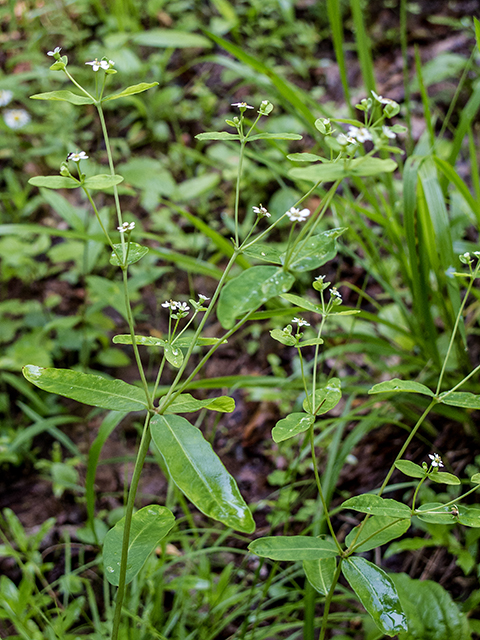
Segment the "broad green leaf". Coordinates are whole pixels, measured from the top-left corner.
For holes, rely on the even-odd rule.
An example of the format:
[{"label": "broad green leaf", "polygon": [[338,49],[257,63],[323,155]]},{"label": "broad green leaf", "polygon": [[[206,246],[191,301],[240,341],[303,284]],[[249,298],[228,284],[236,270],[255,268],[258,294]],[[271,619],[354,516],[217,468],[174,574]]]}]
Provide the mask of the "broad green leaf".
[{"label": "broad green leaf", "polygon": [[321,305],[315,304],[309,300],[294,294],[284,294],[280,297],[301,308],[318,314],[322,314],[322,309]]},{"label": "broad green leaf", "polygon": [[121,183],[123,181],[123,177],[119,175],[99,174],[100,175],[91,176],[86,178],[82,186],[86,188],[93,189],[105,189]]},{"label": "broad green leaf", "polygon": [[187,393],[181,394],[169,405],[165,412],[166,413],[185,413],[198,411],[203,408],[215,411],[229,413],[233,412],[235,408],[235,401],[231,398],[227,396],[223,396],[215,398],[211,398],[203,400],[199,400]]},{"label": "broad green leaf", "polygon": [[374,494],[363,494],[347,500],[341,505],[343,509],[350,509],[364,513],[382,516],[389,516],[395,518],[406,518],[410,519],[411,515],[411,509],[406,505],[391,499],[386,499]]},{"label": "broad green leaf", "polygon": [[[399,520],[398,517],[382,516],[373,516],[366,521],[355,544],[359,544],[366,540],[361,546],[355,548],[355,553],[363,553],[387,543],[394,539],[403,535],[409,529],[411,522],[410,517]],[[361,525],[357,525],[347,536],[344,542],[349,546],[352,544],[356,537]]]},{"label": "broad green leaf", "polygon": [[425,470],[422,467],[411,461],[405,460],[401,460],[394,463],[396,468],[406,475],[410,477],[419,478],[424,478],[427,474]]},{"label": "broad green leaf", "polygon": [[341,381],[337,378],[333,378],[325,385],[321,386],[316,389],[315,398],[315,407],[312,411],[308,408],[313,406],[313,394],[309,394],[308,399],[306,397],[303,403],[303,407],[306,412],[311,413],[316,416],[324,414],[335,407],[340,400],[342,395],[341,390]]},{"label": "broad green leaf", "polygon": [[200,430],[192,425],[183,417],[176,415],[156,415],[151,419],[150,427],[153,440],[161,454],[171,478],[178,487],[197,508],[206,515],[223,523],[227,526],[245,533],[252,533],[255,529],[255,523],[248,507],[244,501],[233,477],[229,474],[209,443],[204,438]]},{"label": "broad green leaf", "polygon": [[228,282],[222,290],[217,308],[217,317],[224,328],[229,329],[234,326],[236,318],[256,309],[269,299],[288,291],[295,281],[294,276],[274,266],[253,266]]},{"label": "broad green leaf", "polygon": [[285,418],[277,422],[275,426],[272,430],[272,438],[277,443],[285,440],[305,431],[314,423],[315,419],[313,415],[302,413],[292,413]]},{"label": "broad green leaf", "polygon": [[475,484],[480,484],[480,473],[476,473],[478,474],[474,474],[471,478],[470,481]]},{"label": "broad green leaf", "polygon": [[100,376],[88,374],[66,369],[44,368],[31,365],[26,365],[23,369],[23,373],[26,379],[41,389],[67,397],[89,405],[117,411],[140,411],[148,407],[143,390],[119,380],[109,380]]},{"label": "broad green leaf", "polygon": [[158,28],[143,31],[134,35],[132,39],[137,45],[158,48],[187,48],[191,47],[200,48],[211,48],[212,44],[206,37],[195,33],[173,29],[167,29]]},{"label": "broad green leaf", "polygon": [[451,507],[436,502],[434,503],[428,503],[424,504],[415,510],[414,514],[422,521],[430,523],[447,525],[456,523],[458,521],[456,516],[452,512]]},{"label": "broad green leaf", "polygon": [[371,157],[353,159],[345,168],[343,161],[332,163],[326,163],[300,168],[293,168],[287,173],[293,178],[310,181],[315,183],[319,181],[330,182],[349,176],[361,177],[374,176],[384,172],[393,172],[397,167],[397,163],[390,159],[383,159]]},{"label": "broad green leaf", "polygon": [[480,409],[480,396],[467,392],[454,392],[450,393],[446,392],[439,396],[439,401],[445,404],[452,406],[464,408],[475,409]]},{"label": "broad green leaf", "polygon": [[[131,582],[141,569],[150,555],[175,524],[175,517],[169,509],[156,505],[151,505],[143,508],[133,514],[128,548],[126,582]],[[105,570],[105,575],[110,584],[118,586],[119,581],[125,519],[123,518],[105,535],[103,550],[103,558]]]},{"label": "broad green leaf", "polygon": [[282,344],[286,346],[294,346],[297,342],[296,338],[292,334],[287,332],[288,331],[278,329],[270,330],[270,334],[272,338],[278,341]]},{"label": "broad green leaf", "polygon": [[86,96],[79,95],[72,92],[68,90],[59,90],[55,91],[37,94],[29,97],[32,99],[43,100],[65,101],[72,104],[77,105],[93,104],[94,101]]},{"label": "broad green leaf", "polygon": [[159,84],[158,82],[148,83],[143,82],[135,85],[130,86],[119,93],[105,97],[102,101],[103,102],[114,100],[136,94],[141,93]]},{"label": "broad green leaf", "polygon": [[338,550],[334,542],[330,539],[318,538],[303,536],[273,536],[260,538],[250,543],[248,549],[257,555],[275,560],[284,561],[315,560],[326,558],[332,558],[338,555]]},{"label": "broad green leaf", "polygon": [[399,640],[472,640],[467,619],[442,586],[436,582],[428,580],[416,580],[403,573],[391,575],[396,588],[400,601],[408,622],[408,631],[399,634]]},{"label": "broad green leaf", "polygon": [[[210,337],[203,337],[201,336],[196,338],[195,345],[198,346],[205,346],[214,345],[219,343],[226,344],[229,342],[218,338]],[[189,337],[180,337],[174,340],[173,345],[187,348],[191,345],[193,338]]]},{"label": "broad green leaf", "polygon": [[34,186],[47,188],[50,189],[70,189],[77,188],[81,186],[80,182],[72,178],[60,176],[39,176],[28,179],[28,183]]},{"label": "broad green leaf", "polygon": [[318,592],[323,595],[327,595],[332,585],[336,567],[336,558],[322,558],[324,559],[310,560],[303,560],[303,568],[307,578],[312,587]]},{"label": "broad green leaf", "polygon": [[[295,271],[310,271],[318,268],[334,258],[337,252],[336,240],[345,230],[345,228],[338,228],[322,232],[317,235],[312,236],[304,242],[300,243],[298,248],[289,263],[288,267]],[[286,254],[282,254],[282,261],[283,263]]]},{"label": "broad green leaf", "polygon": [[429,479],[437,483],[451,485],[458,485],[462,483],[459,478],[452,474],[444,472],[438,472],[433,471],[428,475]]},{"label": "broad green leaf", "polygon": [[[137,345],[148,346],[157,346],[164,347],[168,343],[164,340],[156,337],[150,336],[143,336],[135,335],[135,342]],[[132,340],[131,335],[127,334],[121,334],[113,337],[112,341],[116,344],[132,344]]]},{"label": "broad green leaf", "polygon": [[281,256],[281,252],[277,249],[267,244],[262,243],[258,243],[247,249],[243,252],[249,257],[268,262],[280,265],[282,264]]},{"label": "broad green leaf", "polygon": [[434,393],[426,386],[420,383],[412,381],[406,381],[399,379],[394,379],[374,385],[367,393],[372,394],[386,392],[404,392],[419,393],[433,397]]},{"label": "broad green leaf", "polygon": [[304,347],[311,346],[320,345],[324,343],[324,340],[321,338],[313,338],[315,339],[303,340],[299,342],[299,347]]},{"label": "broad green leaf", "polygon": [[204,132],[195,136],[196,139],[201,140],[239,140],[239,134],[233,134],[226,132]]},{"label": "broad green leaf", "polygon": [[[147,254],[149,250],[149,248],[133,242],[130,242],[128,247],[127,264],[132,264],[138,262],[141,258]],[[123,263],[119,261],[116,254],[113,251],[109,260],[112,265],[117,266],[121,266]],[[119,243],[113,245],[117,251],[118,255],[123,256],[123,250],[122,245]]]},{"label": "broad green leaf", "polygon": [[262,139],[269,139],[290,140],[301,140],[302,136],[298,134],[294,133],[261,133],[255,135],[249,136],[247,140],[250,142]]},{"label": "broad green leaf", "polygon": [[170,364],[176,368],[180,368],[182,366],[184,358],[183,353],[180,348],[180,347],[166,343],[164,347],[164,351],[166,359]]},{"label": "broad green leaf", "polygon": [[315,154],[303,152],[299,153],[288,154],[287,157],[289,160],[297,162],[310,162],[325,161],[325,158],[319,156]]},{"label": "broad green leaf", "polygon": [[407,631],[407,621],[399,600],[398,594],[391,578],[380,568],[361,557],[350,557],[342,563],[342,573],[375,623],[383,633],[391,637],[403,631]]},{"label": "broad green leaf", "polygon": [[467,507],[460,504],[457,508],[459,512],[458,521],[462,525],[471,527],[476,528],[480,528],[480,509],[475,507]]}]

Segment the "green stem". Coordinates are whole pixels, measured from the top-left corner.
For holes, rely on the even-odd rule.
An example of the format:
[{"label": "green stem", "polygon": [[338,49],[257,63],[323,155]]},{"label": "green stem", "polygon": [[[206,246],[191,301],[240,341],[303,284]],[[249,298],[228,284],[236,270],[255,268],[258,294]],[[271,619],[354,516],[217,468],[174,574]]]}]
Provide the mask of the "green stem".
[{"label": "green stem", "polygon": [[84,187],[82,187],[94,211],[96,217],[107,239],[110,246],[117,257],[120,263],[122,258],[117,254],[116,250],[107,230],[104,226],[98,211],[94,202],[88,190]]},{"label": "green stem", "polygon": [[238,222],[239,212],[240,186],[245,148],[246,141],[242,139],[240,148],[239,163],[237,178],[236,182],[235,203],[234,215],[235,225],[235,247],[239,247],[239,226]]},{"label": "green stem", "polygon": [[326,598],[324,606],[324,610],[322,620],[322,624],[320,633],[319,640],[324,640],[327,628],[329,612],[335,589],[339,579],[341,572],[341,568],[343,559],[340,557],[332,582],[332,584]]}]

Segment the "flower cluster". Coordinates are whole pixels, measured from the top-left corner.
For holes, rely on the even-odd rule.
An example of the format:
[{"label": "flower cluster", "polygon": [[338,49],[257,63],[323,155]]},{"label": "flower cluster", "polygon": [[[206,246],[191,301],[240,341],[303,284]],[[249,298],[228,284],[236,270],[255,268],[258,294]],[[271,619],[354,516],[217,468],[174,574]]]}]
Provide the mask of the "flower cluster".
[{"label": "flower cluster", "polygon": [[336,287],[333,287],[329,290],[331,298],[331,301],[333,305],[340,305],[342,302],[342,296]]},{"label": "flower cluster", "polygon": [[121,233],[130,232],[134,230],[135,226],[135,222],[127,223],[129,222],[124,222],[121,226],[117,227],[117,230]]},{"label": "flower cluster", "polygon": [[250,109],[254,109],[254,107],[249,105],[245,102],[240,102],[236,103],[233,103],[230,105],[238,108],[242,111],[243,110]]},{"label": "flower cluster", "polygon": [[79,163],[81,160],[85,160],[89,158],[89,156],[83,151],[79,151],[81,152],[72,152],[68,154],[67,159],[68,160]]},{"label": "flower cluster", "polygon": [[114,65],[115,64],[112,60],[108,60],[105,58],[99,61],[96,57],[93,61],[86,62],[85,64],[87,65],[91,65],[94,72],[96,72],[101,69],[105,70],[106,71],[110,70]]},{"label": "flower cluster", "polygon": [[165,308],[170,308],[171,311],[176,311],[187,312],[191,309],[190,308],[185,302],[182,302],[170,300],[171,301],[165,301],[161,306]]},{"label": "flower cluster", "polygon": [[298,222],[303,222],[307,219],[310,214],[310,210],[306,208],[302,210],[292,207],[285,213],[292,222],[300,221]]},{"label": "flower cluster", "polygon": [[429,454],[429,458],[431,459],[431,466],[434,467],[442,467],[444,466],[441,458],[439,454]]},{"label": "flower cluster", "polygon": [[361,143],[372,140],[372,135],[366,127],[358,128],[350,125],[348,132],[347,137],[353,138],[355,140]]}]

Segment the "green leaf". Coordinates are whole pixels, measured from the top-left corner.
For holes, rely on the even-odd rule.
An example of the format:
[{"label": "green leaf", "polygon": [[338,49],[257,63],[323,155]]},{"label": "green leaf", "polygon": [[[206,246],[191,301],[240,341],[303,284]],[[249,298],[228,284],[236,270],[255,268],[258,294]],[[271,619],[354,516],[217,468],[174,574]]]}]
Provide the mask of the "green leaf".
[{"label": "green leaf", "polygon": [[327,595],[332,585],[336,567],[336,558],[322,558],[324,559],[310,560],[303,560],[303,568],[307,578],[312,587],[318,592],[323,595]]},{"label": "green leaf", "polygon": [[397,167],[397,163],[390,159],[383,159],[372,157],[354,159],[345,166],[342,162],[319,164],[307,167],[289,169],[288,175],[293,178],[310,181],[315,183],[319,181],[330,182],[349,176],[361,177],[374,176],[384,172],[393,172]]},{"label": "green leaf", "polygon": [[383,633],[391,637],[403,631],[407,631],[407,621],[399,600],[398,594],[391,578],[380,568],[361,557],[351,557],[342,563],[342,573],[375,623]]},{"label": "green leaf", "polygon": [[300,347],[303,347],[312,346],[324,344],[324,340],[321,338],[315,338],[313,339],[303,340],[298,343]]},{"label": "green leaf", "polygon": [[239,134],[233,134],[226,132],[204,132],[195,136],[196,139],[201,140],[239,140]]},{"label": "green leaf", "polygon": [[174,29],[165,29],[160,28],[143,31],[132,36],[132,41],[141,46],[160,48],[187,48],[191,47],[200,48],[211,48],[212,44],[207,38],[198,34]]},{"label": "green leaf", "polygon": [[285,330],[276,329],[269,331],[272,338],[278,341],[282,344],[286,346],[294,346],[297,342],[296,338]]},{"label": "green leaf", "polygon": [[119,93],[105,97],[102,101],[103,102],[114,100],[136,94],[141,93],[159,84],[158,82],[148,83],[143,82],[135,85],[130,86]]},{"label": "green leaf", "polygon": [[183,353],[179,347],[175,345],[173,345],[166,343],[164,347],[164,353],[167,360],[170,364],[176,368],[180,368],[182,366],[184,358]]},{"label": "green leaf", "polygon": [[123,177],[119,175],[99,174],[100,175],[91,176],[86,178],[82,186],[91,189],[104,189],[112,187],[122,182],[123,181]]},{"label": "green leaf", "polygon": [[475,484],[480,484],[480,473],[476,473],[478,474],[474,474],[471,478],[470,481]]},{"label": "green leaf", "polygon": [[245,255],[252,258],[280,265],[282,264],[281,256],[281,252],[277,249],[267,244],[262,243],[258,243],[245,250]]},{"label": "green leaf", "polygon": [[436,502],[434,503],[427,503],[422,505],[417,509],[415,510],[414,514],[421,520],[428,523],[449,525],[458,522],[457,518],[451,511],[451,507],[445,506],[441,503]]},{"label": "green leaf", "polygon": [[29,97],[32,99],[43,100],[65,101],[72,104],[77,105],[93,104],[94,101],[86,96],[79,95],[72,92],[68,90],[59,90],[55,91],[37,94]]},{"label": "green leaf", "polygon": [[322,309],[321,305],[314,304],[310,301],[299,296],[294,294],[284,294],[280,297],[301,308],[318,314],[322,314]]},{"label": "green leaf", "polygon": [[253,266],[228,282],[222,290],[217,308],[217,317],[224,328],[229,329],[234,326],[236,318],[256,309],[269,299],[289,290],[295,280],[294,276],[274,266]]},{"label": "green leaf", "polygon": [[252,533],[255,529],[255,524],[251,514],[240,493],[234,478],[229,474],[209,443],[204,439],[200,430],[193,426],[183,417],[176,415],[154,415],[150,423],[151,434],[154,442],[161,454],[171,478],[178,487],[199,510],[206,515],[223,523],[227,526],[241,532]]},{"label": "green leaf", "polygon": [[458,522],[463,525],[475,528],[480,528],[480,509],[475,507],[468,507],[461,505],[456,508],[459,510]]},{"label": "green leaf", "polygon": [[[337,228],[322,232],[317,235],[312,236],[304,242],[301,242],[297,251],[293,254],[292,258],[289,262],[289,268],[295,271],[310,271],[318,268],[334,258],[337,252],[336,239],[347,229],[343,228]],[[283,254],[281,259],[285,259],[285,254]]]},{"label": "green leaf", "polygon": [[397,378],[374,385],[368,392],[369,394],[373,394],[385,392],[404,392],[419,393],[433,397],[434,393],[426,386],[420,383],[412,381],[405,381]]},{"label": "green leaf", "polygon": [[318,538],[303,536],[273,536],[260,538],[250,543],[248,549],[257,555],[275,560],[282,561],[316,560],[324,558],[332,558],[338,555],[338,550],[334,542],[330,539]]},{"label": "green leaf", "polygon": [[81,186],[80,182],[72,178],[60,176],[38,176],[29,179],[28,183],[34,186],[47,188],[50,189],[70,189],[77,188]]},{"label": "green leaf", "polygon": [[459,478],[452,474],[444,472],[438,472],[433,471],[428,475],[429,479],[437,483],[451,485],[458,485],[462,483]]},{"label": "green leaf", "polygon": [[299,153],[288,154],[287,157],[289,160],[297,162],[310,162],[325,161],[325,158],[319,156],[315,154],[303,152]]},{"label": "green leaf", "polygon": [[[355,544],[359,544],[366,540],[361,546],[355,548],[355,553],[363,553],[387,543],[392,540],[401,536],[410,528],[410,513],[408,519],[405,518],[400,520],[396,517],[384,516],[373,516],[366,521]],[[359,528],[363,525],[359,524],[346,537],[345,542],[349,547],[356,538]]]},{"label": "green leaf", "polygon": [[[156,505],[151,505],[143,508],[133,514],[128,549],[126,583],[131,582],[141,569],[149,556],[172,528],[175,523],[175,517],[169,509]],[[123,517],[105,536],[103,551],[103,558],[105,569],[105,575],[110,584],[118,586],[119,581],[125,519]]]},{"label": "green leaf", "polygon": [[[164,340],[156,337],[150,336],[143,336],[135,335],[135,344],[143,346],[157,346],[164,347],[168,343]],[[121,334],[113,337],[112,341],[116,344],[132,344],[132,339],[131,335],[127,334]]]},{"label": "green leaf", "polygon": [[248,137],[247,141],[250,142],[262,139],[267,139],[290,140],[301,140],[303,136],[295,133],[262,133],[254,135]]},{"label": "green leaf", "polygon": [[428,474],[422,467],[411,461],[405,460],[400,460],[394,463],[395,467],[407,476],[417,478],[423,478]]},{"label": "green leaf", "polygon": [[306,412],[311,413],[316,416],[324,414],[336,406],[342,397],[341,388],[341,381],[337,378],[332,378],[326,385],[320,386],[316,389],[315,398],[315,409],[311,410],[308,408],[313,406],[313,394],[309,394],[308,399],[306,397],[303,403],[303,407]]},{"label": "green leaf", "polygon": [[399,634],[399,640],[472,640],[467,619],[442,586],[435,581],[411,579],[407,574],[392,574],[392,579],[396,587],[400,601],[408,622],[408,632]]},{"label": "green leaf", "polygon": [[313,424],[315,420],[314,416],[306,413],[292,413],[285,418],[277,422],[275,426],[272,430],[272,438],[277,443],[285,440],[305,431]]},{"label": "green leaf", "polygon": [[211,398],[203,400],[199,400],[187,393],[181,394],[169,405],[165,412],[166,413],[185,413],[198,411],[203,408],[224,413],[230,413],[234,411],[235,407],[235,401],[231,398],[227,396],[223,396],[215,398]]},{"label": "green leaf", "polygon": [[26,365],[23,369],[23,373],[26,379],[41,389],[67,397],[89,405],[117,411],[141,411],[148,407],[143,390],[128,384],[120,380],[109,380],[100,376],[88,374],[66,369],[44,368],[31,365]]},{"label": "green leaf", "polygon": [[391,499],[386,499],[374,494],[362,494],[351,498],[342,503],[342,509],[349,509],[373,515],[386,516],[397,518],[406,518],[410,519],[411,515],[411,509],[406,505]]},{"label": "green leaf", "polygon": [[[149,250],[149,248],[133,242],[130,242],[128,248],[128,254],[126,264],[132,264],[138,262],[141,258],[147,254]],[[113,251],[109,260],[112,265],[116,266],[120,266],[124,263],[119,261],[116,254]],[[123,251],[122,244],[118,243],[113,245],[118,255],[123,256]]]},{"label": "green leaf", "polygon": [[452,393],[444,392],[439,397],[439,401],[445,404],[452,406],[464,408],[475,409],[480,409],[480,396],[467,392],[450,392]]}]

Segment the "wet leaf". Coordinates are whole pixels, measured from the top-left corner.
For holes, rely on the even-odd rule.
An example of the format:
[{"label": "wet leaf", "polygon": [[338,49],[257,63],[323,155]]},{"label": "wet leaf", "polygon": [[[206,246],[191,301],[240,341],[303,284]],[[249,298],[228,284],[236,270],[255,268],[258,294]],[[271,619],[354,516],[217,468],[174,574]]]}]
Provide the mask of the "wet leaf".
[{"label": "wet leaf", "polygon": [[235,403],[234,399],[227,396],[224,396],[202,400],[197,399],[187,393],[183,394],[180,394],[168,407],[164,413],[186,413],[198,411],[203,408],[224,413],[230,413],[234,411],[235,407]]},{"label": "wet leaf", "polygon": [[329,539],[301,536],[273,536],[260,538],[249,544],[249,550],[259,556],[281,561],[316,560],[323,558],[332,558],[338,555],[338,550],[334,542]]},{"label": "wet leaf", "polygon": [[480,409],[480,396],[467,392],[454,392],[450,393],[447,392],[439,396],[439,401],[445,404],[452,406],[464,408],[475,409]]},{"label": "wet leaf", "polygon": [[[137,262],[148,253],[149,248],[136,243],[131,242],[129,243],[128,254],[126,264],[132,264]],[[124,263],[119,261],[116,254],[113,251],[110,258],[110,263],[115,266],[120,266]],[[118,243],[113,245],[117,251],[118,255],[123,256],[123,251],[122,244]]]},{"label": "wet leaf", "polygon": [[331,378],[327,384],[317,387],[315,395],[315,408],[313,411],[308,407],[313,407],[313,394],[309,394],[308,401],[306,397],[303,403],[303,408],[307,413],[311,413],[316,416],[322,415],[334,408],[338,403],[342,397],[341,388],[341,381],[337,378]]},{"label": "wet leaf", "polygon": [[277,422],[275,426],[272,430],[272,438],[277,443],[285,440],[305,431],[313,424],[315,420],[314,416],[306,413],[293,413],[285,418]]},{"label": "wet leaf", "polygon": [[434,393],[426,386],[420,383],[412,381],[406,381],[399,379],[392,379],[392,380],[380,383],[373,386],[368,393],[373,394],[385,392],[404,392],[419,393],[433,397]]},{"label": "wet leaf", "polygon": [[406,518],[410,519],[411,515],[411,509],[406,505],[391,499],[386,499],[374,494],[363,494],[347,500],[341,505],[343,509],[352,509],[364,513],[373,515],[386,516],[397,518]]},{"label": "wet leaf", "polygon": [[327,595],[333,582],[334,575],[336,568],[336,558],[322,558],[324,559],[310,560],[303,560],[303,568],[309,582],[316,591],[323,595]]},{"label": "wet leaf", "polygon": [[[301,243],[289,262],[288,268],[294,271],[310,271],[318,268],[334,258],[337,253],[336,239],[347,229],[343,228],[338,228],[322,232],[317,235],[312,236],[306,241]],[[282,254],[282,262],[284,262],[286,255]]]},{"label": "wet leaf", "polygon": [[[355,544],[359,544],[366,540],[361,546],[355,548],[355,553],[363,553],[387,543],[403,535],[409,528],[411,523],[410,518],[400,520],[396,517],[384,516],[371,516],[365,523]],[[352,544],[356,537],[361,525],[357,525],[347,536],[345,541],[348,546]]]},{"label": "wet leaf", "polygon": [[422,467],[411,461],[407,460],[400,460],[394,463],[395,467],[407,476],[417,478],[423,478],[428,474]]}]

